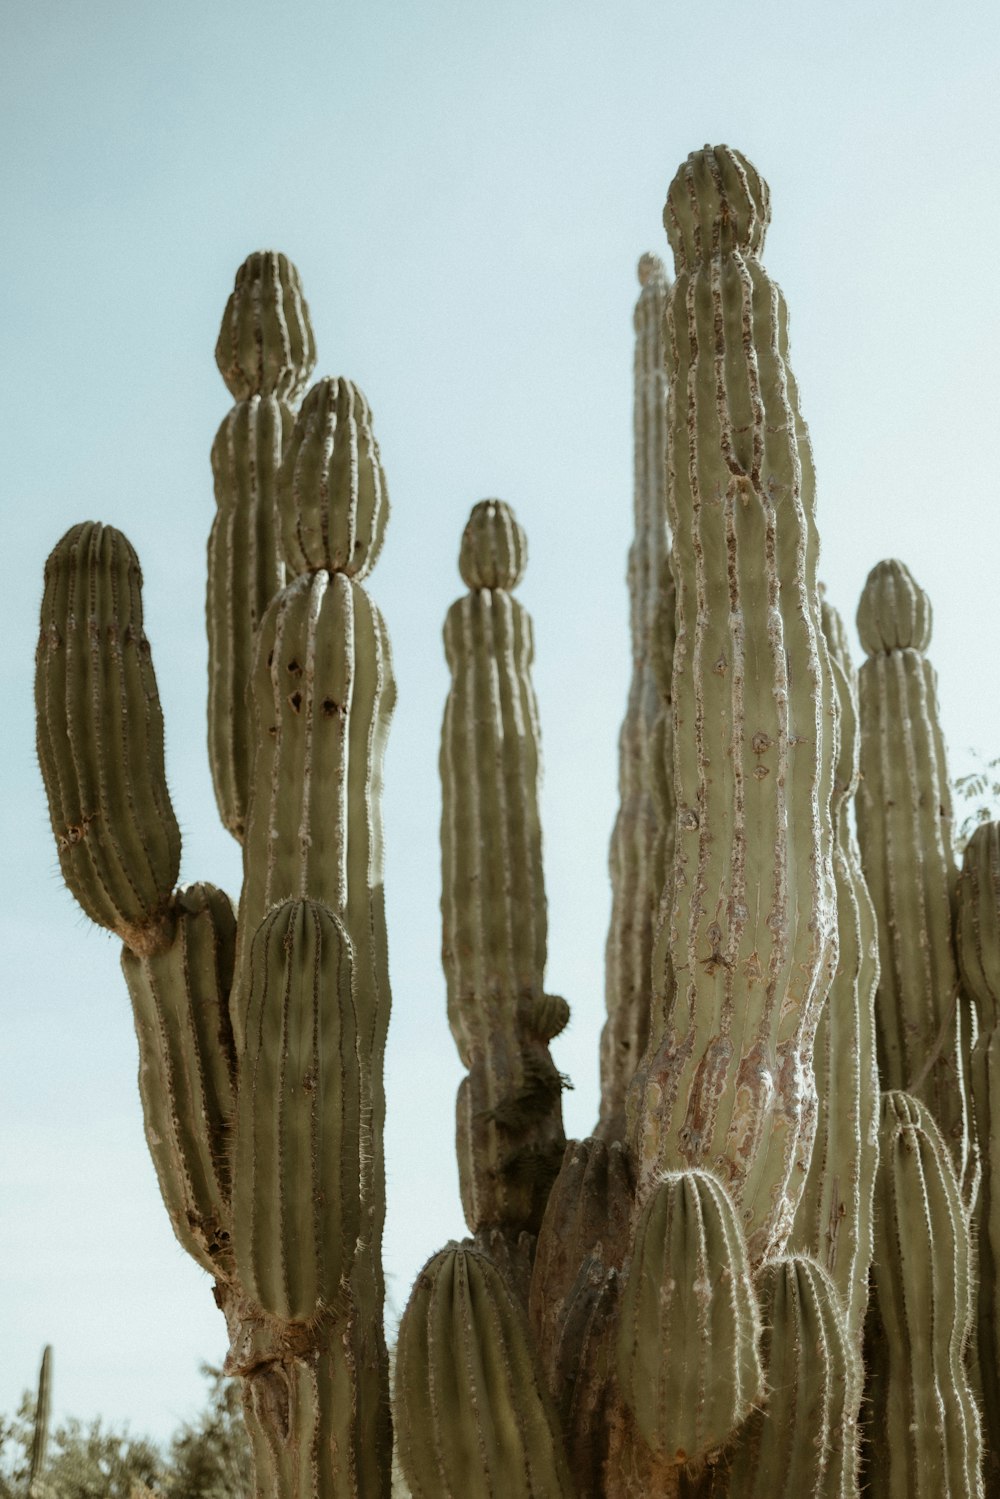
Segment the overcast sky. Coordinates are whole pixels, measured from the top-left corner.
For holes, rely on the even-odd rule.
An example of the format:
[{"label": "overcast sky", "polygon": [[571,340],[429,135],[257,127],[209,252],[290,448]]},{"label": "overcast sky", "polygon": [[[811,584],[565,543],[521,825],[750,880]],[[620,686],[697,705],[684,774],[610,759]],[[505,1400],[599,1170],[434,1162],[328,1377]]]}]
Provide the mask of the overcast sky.
[{"label": "overcast sky", "polygon": [[461,589],[455,558],[469,506],[487,494],[508,499],[528,532],[531,561],[519,597],[534,615],[546,775],[542,797],[550,913],[549,988],[570,998],[574,1021],[554,1051],[576,1087],[564,1100],[568,1133],[587,1134],[595,1118],[609,888],[605,865],[616,800],[616,739],[628,685],[625,561],[631,526],[631,320],[640,252],[667,253],[660,217],[668,181],[689,150],[722,140],[745,151],[771,184],[773,219],[764,261],[788,296],[794,367],[817,458],[823,578],[849,622],[868,568],[886,555],[902,557],[932,597],[943,720],[955,764],[1000,751],[998,553],[1000,11],[993,0],[943,5],[858,1],[693,5],[572,0],[450,4],[171,0],[171,5],[7,1],[0,67],[0,327],[0,428],[4,525],[2,938],[6,964],[0,1074],[0,1412],[34,1379],[43,1342],[55,1344],[55,1412],[102,1416],[161,1438],[201,1404],[200,1360],[222,1361],[226,1339],[207,1278],[173,1240],[141,1134],[134,1033],[115,940],[91,926],[62,887],[34,751],[30,687],[44,556],[71,523],[96,518],[122,527],[140,551],[146,612],[167,726],[167,771],[184,839],[182,880],[209,879],[238,894],[240,851],[218,822],[205,753],[204,550],[213,512],[208,448],[230,402],[212,355],[234,269],[252,248],[282,248],[298,264],[317,335],[320,374],[348,374],[364,388],[373,412],[394,506],[383,555],[368,584],[392,632],[400,697],[386,765],[387,887],[394,1006],[387,1063],[388,1283],[398,1308],[422,1260],[463,1229],[451,1137],[459,1065],[446,1023],[440,963],[437,746],[447,679],[439,637],[445,609]]}]

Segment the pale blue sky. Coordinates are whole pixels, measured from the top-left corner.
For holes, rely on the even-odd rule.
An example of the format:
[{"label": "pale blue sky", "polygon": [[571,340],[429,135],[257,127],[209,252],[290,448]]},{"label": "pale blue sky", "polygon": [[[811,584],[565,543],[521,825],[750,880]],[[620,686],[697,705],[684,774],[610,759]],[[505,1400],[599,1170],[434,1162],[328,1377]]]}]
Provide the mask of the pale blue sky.
[{"label": "pale blue sky", "polygon": [[823,578],[849,621],[868,567],[887,554],[903,557],[932,597],[944,723],[956,763],[967,745],[1000,753],[997,475],[1000,14],[995,4],[719,3],[709,7],[625,3],[343,4],[171,0],[172,5],[6,1],[0,75],[0,320],[0,446],[7,574],[2,596],[4,727],[2,936],[7,968],[0,1083],[0,1411],[33,1379],[43,1342],[56,1345],[56,1412],[104,1416],[161,1437],[201,1402],[200,1359],[222,1359],[225,1335],[206,1278],[173,1241],[141,1135],[133,1028],[114,941],[91,927],[62,888],[34,753],[30,685],[43,557],[70,523],[93,517],[124,528],[143,559],[147,624],[166,714],[168,775],[184,836],[182,879],[208,878],[238,893],[239,850],[218,824],[205,755],[204,547],[213,512],[208,449],[230,401],[212,362],[218,325],[235,268],[251,248],[282,248],[298,263],[318,338],[319,371],[357,379],[373,408],[394,507],[383,557],[369,582],[392,633],[401,697],[387,762],[388,898],[394,1001],[389,1057],[387,1273],[398,1305],[422,1259],[462,1229],[452,1145],[453,1097],[461,1073],[446,1024],[439,958],[437,742],[446,684],[440,621],[458,591],[457,544],[470,504],[493,493],[512,502],[528,533],[532,559],[520,596],[535,617],[546,774],[543,798],[550,911],[549,984],[575,1007],[556,1059],[577,1085],[565,1099],[568,1132],[587,1133],[594,1119],[618,728],[627,689],[627,604],[623,580],[631,517],[631,317],[639,253],[666,250],[659,214],[675,166],[704,141],[725,141],[749,155],[771,184],[774,219],[765,261],[789,298],[793,362],[817,455]]}]

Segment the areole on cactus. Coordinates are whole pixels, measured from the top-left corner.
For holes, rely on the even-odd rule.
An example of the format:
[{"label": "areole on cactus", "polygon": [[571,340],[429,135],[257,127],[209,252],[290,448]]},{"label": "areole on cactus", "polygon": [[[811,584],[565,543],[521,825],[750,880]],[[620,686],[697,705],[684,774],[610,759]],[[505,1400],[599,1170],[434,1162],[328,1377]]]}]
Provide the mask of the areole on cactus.
[{"label": "areole on cactus", "polygon": [[[447,1243],[422,1269],[400,1325],[394,1397],[398,1458],[415,1499],[798,1495],[852,1499],[870,1475],[872,1498],[980,1495],[983,1437],[990,1496],[1000,1495],[998,1464],[996,1036],[1000,895],[995,826],[970,843],[956,909],[941,742],[926,661],[930,608],[901,563],[880,564],[861,602],[861,705],[840,616],[820,597],[813,458],[789,362],[786,304],[760,260],[771,209],[768,185],[742,154],[720,145],[692,153],[671,182],[664,217],[677,279],[644,255],[635,318],[635,535],[629,559],[633,673],[619,746],[621,807],[613,834],[599,1121],[590,1139],[565,1142],[552,1041],[568,1022],[568,1002],[546,990],[547,915],[538,796],[540,716],[532,682],[533,622],[514,594],[527,566],[527,536],[509,503],[492,497],[475,504],[461,537],[458,568],[467,590],[448,610],[444,640],[451,679],[441,736],[442,949],[449,1022],[466,1073],[457,1102],[457,1148],[468,1241]],[[39,755],[64,879],[88,915],[120,936],[136,1028],[146,1137],[175,1236],[214,1280],[254,1453],[254,1499],[387,1499],[394,1451],[383,1315],[383,1059],[390,1000],[383,880],[382,761],[396,693],[387,628],[365,585],[385,539],[389,494],[367,399],[348,378],[322,378],[299,402],[316,357],[297,269],[269,250],[240,267],[218,339],[216,361],[235,403],[212,447],[217,511],[209,543],[209,753],[221,818],[244,849],[240,901],[206,884],[177,887],[180,841],[163,771],[162,722],[142,615],[138,558],[121,532],[88,521],[66,533],[47,563],[36,676]],[[878,1426],[859,1437],[864,1366]],[[851,828],[861,760],[863,869]],[[971,1223],[977,1224],[984,1294],[977,1297]]]}]

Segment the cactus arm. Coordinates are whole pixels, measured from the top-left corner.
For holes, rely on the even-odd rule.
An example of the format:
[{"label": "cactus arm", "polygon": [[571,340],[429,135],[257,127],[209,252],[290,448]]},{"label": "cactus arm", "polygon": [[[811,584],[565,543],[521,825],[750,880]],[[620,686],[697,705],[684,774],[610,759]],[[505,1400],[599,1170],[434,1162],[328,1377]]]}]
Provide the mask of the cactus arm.
[{"label": "cactus arm", "polygon": [[447,981],[449,1022],[468,1074],[460,1087],[457,1108],[457,1142],[463,1205],[470,1229],[501,1228],[515,1241],[523,1229],[535,1234],[564,1149],[560,1104],[561,1082],[547,1043],[566,1023],[569,1008],[561,998],[545,994],[546,913],[537,794],[539,767],[538,715],[531,680],[533,641],[530,618],[511,593],[526,563],[526,543],[510,507],[492,499],[474,507],[460,549],[460,569],[470,591],[448,611],[444,635],[451,682],[442,729],[442,957]]},{"label": "cactus arm", "polygon": [[612,888],[612,912],[606,950],[606,1001],[608,1016],[601,1038],[601,1135],[609,1139],[623,1138],[625,1127],[625,1097],[634,1072],[648,1041],[652,995],[651,967],[653,935],[663,887],[662,834],[670,811],[654,793],[665,768],[655,757],[664,750],[662,724],[670,714],[656,672],[659,593],[667,552],[666,515],[666,374],[663,357],[662,327],[668,283],[661,260],[645,254],[639,262],[640,295],[635,309],[634,416],[634,534],[628,566],[631,625],[632,679],[619,741],[620,807],[613,831],[609,859]]},{"label": "cactus arm", "polygon": [[673,668],[674,779],[678,810],[674,885],[664,972],[654,975],[664,1012],[654,1027],[661,1040],[638,1071],[630,1104],[630,1136],[639,1164],[640,1197],[649,1194],[660,1171],[708,1165],[723,1172],[743,1218],[754,1264],[787,1239],[811,1144],[811,1047],[836,960],[832,857],[832,677],[820,626],[812,472],[788,367],[785,303],[759,260],[770,209],[766,184],[739,154],[722,147],[693,154],[668,192],[665,222],[678,267],[667,310],[667,358],[670,383],[668,491],[677,600],[677,637]]},{"label": "cactus arm", "polygon": [[170,923],[167,907],[179,869],[180,837],[166,785],[163,757],[163,724],[148,642],[143,631],[140,567],[135,552],[121,531],[88,522],[69,530],[47,558],[35,682],[38,751],[63,878],[90,919],[117,932],[136,952],[151,952],[170,944]]}]

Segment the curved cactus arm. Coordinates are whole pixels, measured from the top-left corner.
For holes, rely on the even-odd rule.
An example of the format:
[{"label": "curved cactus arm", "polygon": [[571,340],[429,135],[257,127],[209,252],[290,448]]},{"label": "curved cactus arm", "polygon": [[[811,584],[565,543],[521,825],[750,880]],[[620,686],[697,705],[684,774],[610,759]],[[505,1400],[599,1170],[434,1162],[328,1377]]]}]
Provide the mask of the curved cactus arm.
[{"label": "curved cactus arm", "polygon": [[871,569],[858,607],[858,629],[867,657],[859,672],[861,783],[857,800],[858,835],[864,871],[877,915],[881,969],[876,1004],[880,1075],[884,1089],[908,1089],[927,1103],[951,1149],[968,1197],[975,1172],[963,1055],[964,1037],[972,1025],[968,1001],[960,985],[954,942],[955,867],[952,846],[952,817],[944,743],[940,728],[935,673],[924,654],[931,634],[931,604],[903,563],[890,559]]},{"label": "curved cactus arm", "polygon": [[830,808],[833,779],[833,683],[820,621],[812,464],[787,355],[787,311],[760,258],[769,212],[769,189],[746,158],[725,146],[693,153],[669,187],[664,220],[678,272],[667,306],[666,353],[669,378],[668,499],[678,610],[672,683],[674,786],[677,802],[675,874],[663,970],[653,975],[663,1012],[652,1027],[660,1039],[638,1070],[629,1103],[630,1137],[638,1162],[640,1197],[649,1194],[662,1171],[706,1166],[723,1174],[743,1221],[753,1264],[780,1249],[788,1235],[812,1144],[811,1055],[816,1026],[836,965],[836,932]]},{"label": "curved cactus arm", "polygon": [[564,1148],[561,1114],[561,1082],[547,1045],[569,1019],[566,1001],[545,993],[546,912],[537,793],[539,766],[538,714],[531,681],[533,642],[530,616],[511,595],[526,561],[526,543],[510,507],[491,499],[475,506],[461,544],[460,567],[470,590],[448,612],[443,636],[451,679],[442,732],[442,957],[447,981],[449,1022],[468,1074],[458,1091],[457,1140],[463,1207],[471,1230],[497,1225],[515,1237],[524,1229],[536,1233]]},{"label": "curved cactus arm", "polygon": [[858,1409],[861,1397],[861,1366],[847,1327],[837,1286],[819,1263],[797,1255],[765,1264],[756,1279],[763,1323],[762,1355],[767,1373],[767,1401],[754,1411],[738,1438],[732,1455],[721,1463],[712,1491],[729,1499],[856,1499],[858,1488]]},{"label": "curved cactus arm", "polygon": [[282,457],[294,424],[293,405],[314,365],[315,346],[297,269],[283,255],[256,251],[241,265],[225,313],[216,352],[220,372],[237,401],[220,426],[211,451],[217,511],[209,537],[206,606],[209,654],[208,743],[213,781],[222,822],[241,843],[245,832],[253,740],[251,712],[245,700],[255,632],[270,600],[283,585],[285,573],[279,542],[276,486]]},{"label": "curved cactus arm", "polygon": [[230,1202],[229,1129],[235,1105],[237,1068],[228,1007],[235,952],[235,917],[228,896],[208,884],[180,889],[171,905],[175,933],[168,949],[145,957],[124,949],[121,963],[132,1002],[139,1053],[139,1086],[147,1142],[174,1232],[185,1249],[210,1273],[226,1277],[232,1273]]},{"label": "curved cactus arm", "polygon": [[35,682],[38,752],[61,869],[68,888],[92,920],[116,932],[137,953],[155,952],[171,942],[169,902],[179,871],[180,837],[165,781],[162,718],[148,641],[144,635],[141,596],[142,577],[137,556],[125,535],[111,527],[89,522],[70,528],[47,559]]},{"label": "curved cactus arm", "polygon": [[663,321],[669,282],[661,260],[647,253],[639,262],[640,295],[635,309],[634,412],[634,534],[628,564],[631,629],[632,675],[627,707],[619,739],[619,809],[611,839],[610,858],[612,909],[606,952],[606,1021],[601,1039],[601,1114],[599,1133],[607,1139],[622,1139],[625,1129],[625,1101],[627,1090],[648,1040],[652,994],[651,968],[653,935],[663,887],[664,822],[670,811],[655,794],[667,768],[655,758],[664,749],[662,726],[670,713],[657,674],[659,596],[667,549],[666,512],[666,374],[663,355]]},{"label": "curved cactus arm", "polygon": [[706,1457],[728,1442],[763,1394],[763,1375],[759,1352],[760,1319],[742,1232],[731,1200],[721,1182],[708,1172],[696,1169],[667,1174],[647,1200],[637,1224],[621,1302],[617,1354],[621,1392],[649,1449],[664,1462],[681,1466]]},{"label": "curved cactus arm", "polygon": [[467,1246],[452,1244],[431,1259],[419,1274],[399,1328],[395,1386],[395,1410],[401,1465],[414,1499],[541,1499],[572,1499],[573,1487],[558,1425],[545,1388],[522,1309],[490,1259]]},{"label": "curved cactus arm", "polygon": [[817,1029],[814,1056],[818,1109],[815,1142],[790,1241],[793,1252],[814,1255],[832,1277],[842,1299],[852,1344],[861,1355],[872,1250],[872,1199],[878,1155],[878,1089],[874,1007],[879,968],[875,913],[861,867],[852,816],[859,775],[856,677],[840,615],[824,599],[821,609],[839,707],[834,793],[831,807],[835,831],[834,863],[840,960]]},{"label": "curved cactus arm", "polygon": [[974,1236],[978,1257],[977,1361],[982,1394],[988,1492],[1000,1492],[1000,822],[979,825],[965,848],[958,890],[957,917],[957,947],[963,986],[978,1007],[979,1032],[971,1056],[971,1086],[977,1137],[982,1155],[982,1183],[974,1221]]},{"label": "curved cactus arm", "polygon": [[888,1091],[882,1097],[879,1164],[875,1192],[874,1317],[868,1342],[871,1437],[866,1463],[873,1492],[890,1499],[964,1499],[982,1495],[980,1416],[963,1361],[972,1323],[972,1249],[968,1223],[951,1157],[928,1107],[901,1091]]}]

